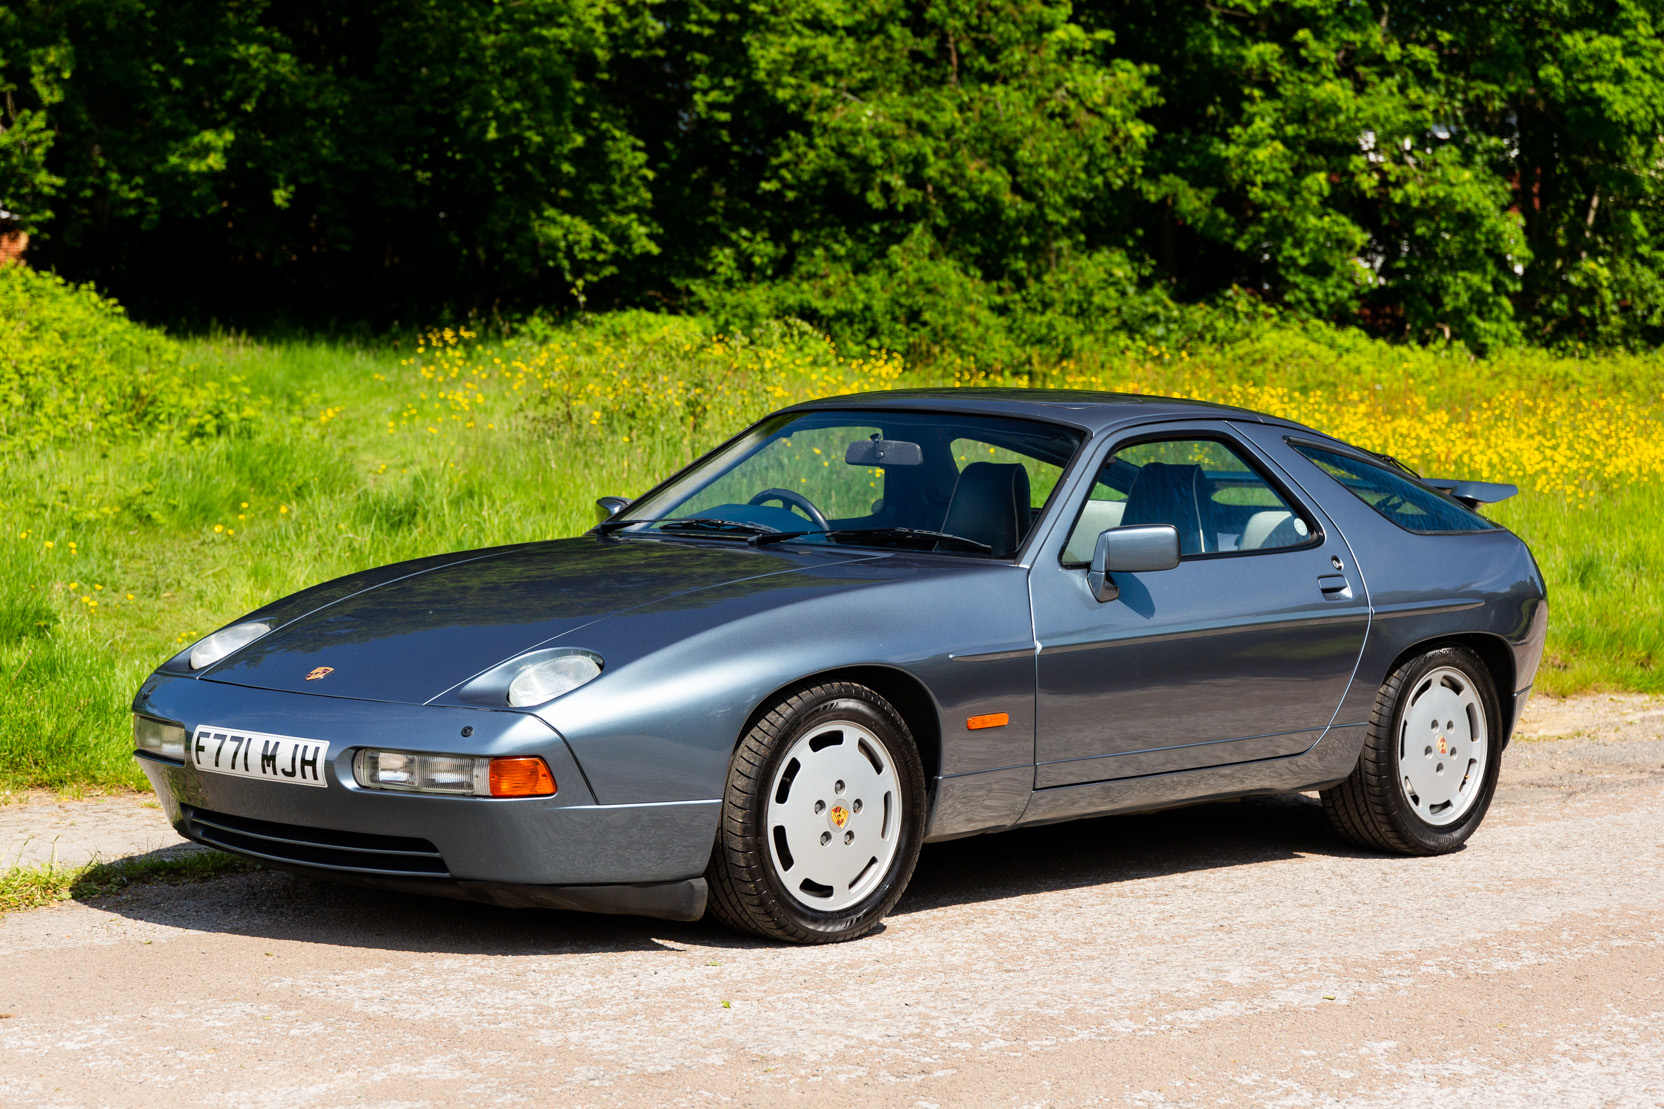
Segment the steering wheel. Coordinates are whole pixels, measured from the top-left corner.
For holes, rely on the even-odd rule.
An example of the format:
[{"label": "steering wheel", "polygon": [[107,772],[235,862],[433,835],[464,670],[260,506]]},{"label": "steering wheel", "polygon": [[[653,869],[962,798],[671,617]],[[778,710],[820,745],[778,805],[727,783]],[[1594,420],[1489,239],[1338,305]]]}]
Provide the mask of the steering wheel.
[{"label": "steering wheel", "polygon": [[804,496],[791,490],[780,488],[771,488],[760,491],[747,502],[751,505],[760,505],[772,500],[780,501],[784,505],[798,508],[803,511],[818,528],[828,531],[832,530],[828,520],[820,510]]}]

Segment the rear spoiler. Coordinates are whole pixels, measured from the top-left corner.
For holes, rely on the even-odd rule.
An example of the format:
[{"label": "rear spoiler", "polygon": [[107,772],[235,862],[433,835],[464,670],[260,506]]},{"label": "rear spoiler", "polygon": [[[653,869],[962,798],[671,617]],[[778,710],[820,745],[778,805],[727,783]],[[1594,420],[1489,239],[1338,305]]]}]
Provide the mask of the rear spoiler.
[{"label": "rear spoiler", "polygon": [[1517,495],[1520,490],[1513,484],[1472,481],[1438,478],[1423,478],[1421,483],[1445,493],[1476,511],[1483,504],[1495,503]]}]

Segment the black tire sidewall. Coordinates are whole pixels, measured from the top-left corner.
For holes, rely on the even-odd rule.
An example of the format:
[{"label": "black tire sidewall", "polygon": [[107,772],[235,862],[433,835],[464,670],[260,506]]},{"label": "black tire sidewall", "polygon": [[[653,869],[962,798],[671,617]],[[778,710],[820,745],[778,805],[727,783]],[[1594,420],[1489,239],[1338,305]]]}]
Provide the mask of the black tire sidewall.
[{"label": "black tire sidewall", "polygon": [[[744,845],[755,853],[773,913],[791,927],[828,940],[856,937],[875,926],[899,899],[911,877],[921,845],[924,826],[925,792],[922,769],[915,743],[896,711],[870,691],[846,686],[794,709],[778,734],[746,803],[755,806],[754,819],[748,822],[758,842]],[[884,876],[866,898],[845,909],[826,913],[803,904],[788,890],[775,869],[770,848],[767,815],[769,792],[783,761],[804,734],[834,720],[853,720],[869,730],[883,743],[895,770],[902,799],[901,840]]]},{"label": "black tire sidewall", "polygon": [[[1389,813],[1396,832],[1420,850],[1430,854],[1448,853],[1461,847],[1483,821],[1493,799],[1501,767],[1504,726],[1499,699],[1488,670],[1473,652],[1461,646],[1447,646],[1427,652],[1404,666],[1386,734],[1380,737],[1391,776],[1386,785],[1390,792]],[[1487,762],[1478,798],[1461,819],[1450,825],[1432,825],[1416,814],[1403,793],[1400,742],[1404,716],[1413,693],[1429,673],[1442,667],[1459,670],[1476,690],[1486,716]]]}]

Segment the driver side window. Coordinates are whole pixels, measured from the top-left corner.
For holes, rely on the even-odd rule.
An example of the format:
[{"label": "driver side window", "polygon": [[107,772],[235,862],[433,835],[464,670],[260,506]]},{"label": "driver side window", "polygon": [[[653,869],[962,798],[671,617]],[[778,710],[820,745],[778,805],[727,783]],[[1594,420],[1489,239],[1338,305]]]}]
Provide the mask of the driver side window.
[{"label": "driver side window", "polygon": [[1103,465],[1061,556],[1065,564],[1083,565],[1091,561],[1098,535],[1108,528],[1139,524],[1172,524],[1179,533],[1181,556],[1267,550],[1304,545],[1314,536],[1313,524],[1232,446],[1217,439],[1177,438],[1140,443],[1118,450]]}]

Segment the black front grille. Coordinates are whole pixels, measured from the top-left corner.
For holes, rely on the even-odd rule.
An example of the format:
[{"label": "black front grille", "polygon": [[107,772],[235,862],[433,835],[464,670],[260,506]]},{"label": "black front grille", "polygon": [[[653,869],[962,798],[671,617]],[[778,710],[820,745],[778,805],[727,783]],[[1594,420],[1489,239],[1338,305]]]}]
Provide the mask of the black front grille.
[{"label": "black front grille", "polygon": [[448,877],[448,869],[434,844],[421,839],[331,830],[278,823],[185,807],[189,834],[202,842],[261,859],[357,873],[405,876]]}]

